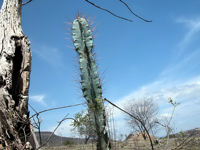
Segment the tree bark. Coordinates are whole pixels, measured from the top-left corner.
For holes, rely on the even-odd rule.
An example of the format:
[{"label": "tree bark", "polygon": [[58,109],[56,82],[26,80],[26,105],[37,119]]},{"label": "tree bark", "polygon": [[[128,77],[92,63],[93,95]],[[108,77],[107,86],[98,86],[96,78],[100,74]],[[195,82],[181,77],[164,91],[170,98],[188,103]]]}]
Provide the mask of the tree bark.
[{"label": "tree bark", "polygon": [[15,150],[22,150],[29,138],[31,132],[30,127],[29,115],[28,106],[28,96],[30,76],[31,66],[31,58],[30,43],[28,39],[24,34],[22,30],[21,23],[21,14],[22,0],[4,0],[0,13],[0,112],[1,130],[1,134],[2,138],[5,143],[7,149]]},{"label": "tree bark", "polygon": [[90,135],[87,136],[86,134],[85,140],[85,144],[87,144],[88,140],[90,139]]}]

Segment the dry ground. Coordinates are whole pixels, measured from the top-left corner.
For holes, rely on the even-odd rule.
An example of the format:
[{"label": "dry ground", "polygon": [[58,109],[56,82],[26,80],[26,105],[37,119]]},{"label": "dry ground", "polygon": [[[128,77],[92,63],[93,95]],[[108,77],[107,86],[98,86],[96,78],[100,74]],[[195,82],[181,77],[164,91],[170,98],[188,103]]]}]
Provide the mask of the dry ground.
[{"label": "dry ground", "polygon": [[[151,148],[150,144],[148,140],[147,141],[134,139],[131,139],[120,142],[116,142],[112,143],[113,145],[113,146],[112,150],[150,150]],[[170,139],[169,146],[169,150],[171,150],[176,147],[178,148],[175,149],[184,150],[200,150],[200,138],[198,137],[194,138],[189,138],[186,140],[187,139],[185,138],[174,138]],[[45,147],[41,149],[44,150],[68,150],[66,149],[75,150],[96,150],[95,144],[91,145],[93,144],[84,145],[83,144],[79,145],[62,146],[58,147]],[[166,143],[166,139],[162,139],[162,143],[160,144],[154,145],[155,150],[164,150],[165,148]],[[182,145],[180,147],[177,147],[180,144]],[[186,141],[184,142],[183,142],[185,139]]]}]

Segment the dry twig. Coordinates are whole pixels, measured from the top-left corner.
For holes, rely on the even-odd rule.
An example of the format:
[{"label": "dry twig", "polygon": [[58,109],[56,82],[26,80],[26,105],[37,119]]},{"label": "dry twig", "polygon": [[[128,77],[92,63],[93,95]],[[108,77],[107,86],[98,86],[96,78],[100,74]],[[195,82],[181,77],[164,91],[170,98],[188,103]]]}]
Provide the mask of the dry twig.
[{"label": "dry twig", "polygon": [[[124,20],[132,22],[132,20],[125,18],[115,14],[115,13],[112,12],[106,9],[99,6],[88,0],[84,0],[87,2],[97,8],[107,12],[116,17]],[[118,0],[121,2],[126,6],[133,15],[142,20],[146,22],[153,22],[151,20],[147,20],[134,13],[128,5],[128,4],[121,0]]]},{"label": "dry twig", "polygon": [[98,8],[99,9],[100,9],[109,13],[118,18],[128,21],[132,22],[132,20],[119,16],[110,11],[99,6],[95,4],[88,0],[85,0],[85,1]]},{"label": "dry twig", "polygon": [[31,2],[33,0],[30,0],[24,3],[22,3],[22,6],[27,4]]},{"label": "dry twig", "polygon": [[121,2],[126,6],[133,15],[146,22],[153,22],[151,20],[147,20],[141,17],[133,12],[128,5],[128,3],[127,5],[124,1],[120,0],[119,1]]}]

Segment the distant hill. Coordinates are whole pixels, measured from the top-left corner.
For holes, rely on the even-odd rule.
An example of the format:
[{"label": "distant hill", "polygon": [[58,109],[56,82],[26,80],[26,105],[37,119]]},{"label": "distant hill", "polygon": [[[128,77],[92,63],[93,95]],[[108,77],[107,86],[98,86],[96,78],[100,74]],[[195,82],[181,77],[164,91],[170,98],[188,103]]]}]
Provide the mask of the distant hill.
[{"label": "distant hill", "polygon": [[[67,140],[76,144],[82,144],[86,141],[84,139],[78,138],[67,137],[63,137],[53,134],[52,138],[50,140],[47,144],[46,146],[54,147],[55,146],[62,146],[64,141],[66,141]],[[194,129],[183,131],[181,132],[183,132],[185,137],[191,136],[191,135],[193,136],[200,137],[200,128],[196,128]],[[41,132],[42,142],[43,143],[47,142],[46,141],[52,133],[53,132]],[[172,134],[171,133],[170,138],[176,137],[179,137],[180,135],[180,133],[175,133],[177,134]],[[38,132],[34,132],[36,133],[36,137],[37,137],[39,143],[39,136]],[[127,137],[128,139],[135,136],[131,134],[129,138]],[[89,140],[88,143],[91,143],[92,141],[93,140]]]},{"label": "distant hill", "polygon": [[[76,144],[82,144],[86,141],[84,139],[78,138],[64,137],[58,136],[54,134],[53,135],[49,141],[46,146],[51,146],[49,147],[54,146],[62,146],[64,141],[66,141],[67,140]],[[42,143],[45,143],[49,137],[52,133],[53,132],[41,132],[41,135]],[[39,143],[39,133],[37,132],[35,132],[36,136],[38,140]],[[90,141],[92,140],[88,141],[88,143],[92,142]]]},{"label": "distant hill", "polygon": [[[186,137],[192,136],[199,137],[200,137],[200,128],[197,128],[189,130],[181,131],[184,135]],[[170,138],[176,137],[180,137],[181,136],[180,131],[179,133],[172,134],[171,133]]]},{"label": "distant hill", "polygon": [[[200,137],[200,128],[196,128],[194,129],[183,131],[182,131],[186,137],[191,136],[193,136]],[[177,133],[177,134],[181,135],[178,133]]]}]

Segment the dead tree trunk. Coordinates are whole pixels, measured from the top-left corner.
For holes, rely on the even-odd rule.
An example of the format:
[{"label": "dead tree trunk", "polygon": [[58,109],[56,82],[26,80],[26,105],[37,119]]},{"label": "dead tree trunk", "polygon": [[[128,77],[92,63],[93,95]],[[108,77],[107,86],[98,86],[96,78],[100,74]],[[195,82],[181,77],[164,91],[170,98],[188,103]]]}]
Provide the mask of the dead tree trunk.
[{"label": "dead tree trunk", "polygon": [[0,112],[1,130],[1,134],[2,138],[5,143],[7,149],[15,150],[22,150],[31,133],[30,126],[28,106],[28,96],[30,76],[31,66],[31,58],[30,43],[28,39],[24,34],[22,30],[21,23],[21,14],[22,0],[4,0],[0,13]]}]

